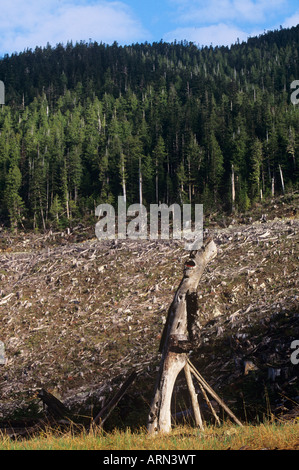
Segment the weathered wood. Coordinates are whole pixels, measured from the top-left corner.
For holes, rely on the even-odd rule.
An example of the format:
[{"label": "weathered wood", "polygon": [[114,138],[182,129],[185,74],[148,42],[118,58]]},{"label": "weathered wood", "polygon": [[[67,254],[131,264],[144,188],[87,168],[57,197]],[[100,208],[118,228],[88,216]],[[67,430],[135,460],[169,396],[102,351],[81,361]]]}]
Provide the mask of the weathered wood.
[{"label": "weathered wood", "polygon": [[220,425],[220,420],[215,411],[211,403],[205,390],[200,382],[199,381],[199,386],[201,390],[201,392],[208,406],[214,417],[217,424]]},{"label": "weathered wood", "polygon": [[134,371],[126,380],[114,396],[109,402],[106,406],[104,406],[96,416],[93,421],[93,423],[102,427],[104,423],[107,419],[113,410],[117,405],[126,392],[128,388],[133,382],[136,378],[138,374]]},{"label": "weathered wood", "polygon": [[160,344],[159,350],[162,354],[166,352],[169,345],[169,338],[174,335],[183,339],[187,339],[187,317],[186,296],[196,292],[198,284],[206,266],[217,254],[217,248],[214,242],[209,239],[202,250],[194,252],[191,252],[189,260],[185,262],[184,273],[183,278],[177,290],[172,303],[169,309],[166,323],[164,327]]},{"label": "weathered wood", "polygon": [[279,169],[281,181],[282,186],[283,194],[285,193],[285,189],[283,175],[282,170],[280,165],[279,164]]},{"label": "weathered wood", "polygon": [[198,297],[197,292],[188,291],[186,295],[187,319],[187,326],[188,336],[191,344],[189,350],[193,350],[199,347],[200,343],[200,329],[198,309]]},{"label": "weathered wood", "polygon": [[45,389],[41,389],[37,396],[42,400],[42,401],[48,408],[49,413],[55,418],[65,419],[69,419],[71,416],[71,414],[67,407],[58,399],[53,395]]},{"label": "weathered wood", "polygon": [[189,364],[187,363],[184,367],[184,371],[187,384],[191,400],[192,407],[196,425],[198,427],[202,430],[204,429],[202,420],[198,401],[197,396],[194,385],[193,383]]},{"label": "weathered wood", "polygon": [[190,367],[191,371],[198,381],[202,386],[217,402],[226,412],[238,425],[242,426],[242,424],[234,414],[225,403],[210,386],[196,369],[189,359],[188,360],[188,364]]},{"label": "weathered wood", "polygon": [[162,432],[169,432],[171,429],[171,401],[174,385],[178,375],[186,365],[187,361],[187,355],[183,347],[181,351],[177,349],[180,345],[186,346],[189,340],[188,336],[187,317],[187,305],[186,296],[196,292],[198,284],[206,266],[217,254],[217,249],[215,243],[208,239],[201,250],[197,251],[191,252],[189,260],[185,263],[183,278],[177,290],[172,303],[169,309],[167,319],[162,336],[159,350],[162,354],[154,395],[148,419],[148,429],[149,433]]}]

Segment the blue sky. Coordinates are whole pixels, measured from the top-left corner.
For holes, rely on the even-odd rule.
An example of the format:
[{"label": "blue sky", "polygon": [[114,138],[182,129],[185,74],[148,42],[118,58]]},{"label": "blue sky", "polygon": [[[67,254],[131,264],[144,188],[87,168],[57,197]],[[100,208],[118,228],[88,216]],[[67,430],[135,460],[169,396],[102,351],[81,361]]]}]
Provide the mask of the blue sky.
[{"label": "blue sky", "polygon": [[116,40],[120,45],[145,42],[184,40],[191,41],[199,45],[230,45],[236,42],[238,37],[240,41],[270,30],[294,26],[299,23],[299,5],[298,0],[214,0],[207,1],[196,0],[0,0],[0,56],[38,46],[55,45],[60,41],[65,44],[69,41],[91,40],[111,44]]}]

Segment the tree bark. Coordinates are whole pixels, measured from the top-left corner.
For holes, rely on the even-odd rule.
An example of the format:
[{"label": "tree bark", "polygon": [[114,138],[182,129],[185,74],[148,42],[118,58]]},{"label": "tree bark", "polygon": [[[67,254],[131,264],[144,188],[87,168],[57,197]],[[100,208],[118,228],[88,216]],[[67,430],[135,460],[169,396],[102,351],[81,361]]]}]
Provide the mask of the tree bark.
[{"label": "tree bark", "polygon": [[158,376],[148,421],[148,429],[149,433],[162,432],[166,433],[171,431],[171,399],[175,382],[178,375],[187,363],[187,353],[189,341],[187,313],[187,301],[186,297],[196,293],[198,284],[206,266],[217,254],[217,249],[215,244],[212,240],[208,240],[200,251],[191,252],[189,260],[185,264],[184,273],[183,278],[177,290],[172,303],[169,309],[168,316],[162,336],[159,350],[162,354]]}]

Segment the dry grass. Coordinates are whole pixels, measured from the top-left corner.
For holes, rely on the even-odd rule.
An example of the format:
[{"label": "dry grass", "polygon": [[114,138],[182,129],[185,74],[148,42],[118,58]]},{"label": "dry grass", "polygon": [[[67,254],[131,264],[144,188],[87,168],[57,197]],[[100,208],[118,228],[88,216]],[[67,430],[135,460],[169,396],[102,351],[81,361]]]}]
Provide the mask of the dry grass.
[{"label": "dry grass", "polygon": [[275,449],[282,450],[299,450],[299,429],[298,422],[288,422],[286,423],[270,423],[257,426],[247,425],[240,427],[226,423],[220,427],[208,426],[203,433],[196,429],[186,426],[177,427],[168,435],[149,436],[144,429],[133,433],[129,428],[125,431],[116,430],[110,433],[94,430],[90,432],[82,432],[78,434],[70,432],[60,434],[52,430],[41,433],[27,440],[13,440],[3,434],[0,438],[0,450],[132,450],[162,450],[259,450],[264,449],[271,450]]}]

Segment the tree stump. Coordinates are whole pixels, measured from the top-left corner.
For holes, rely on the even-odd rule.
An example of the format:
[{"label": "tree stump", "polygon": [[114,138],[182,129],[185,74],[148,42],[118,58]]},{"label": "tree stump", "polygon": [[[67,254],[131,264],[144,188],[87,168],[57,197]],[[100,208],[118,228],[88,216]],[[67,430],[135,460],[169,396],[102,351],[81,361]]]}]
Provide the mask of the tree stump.
[{"label": "tree stump", "polygon": [[[167,319],[162,336],[159,350],[162,354],[153,401],[152,402],[148,420],[148,429],[149,433],[163,432],[168,433],[171,429],[171,401],[174,385],[177,377],[181,370],[185,368],[186,379],[190,380],[190,373],[188,365],[188,358],[187,354],[192,347],[194,315],[196,308],[195,301],[198,284],[206,266],[217,254],[217,248],[213,240],[208,239],[204,244],[201,250],[191,252],[189,260],[185,263],[183,278],[177,290],[172,303],[169,309]],[[201,427],[201,419],[198,405],[194,399],[194,391],[191,385],[189,389],[194,412],[197,424]]]}]

